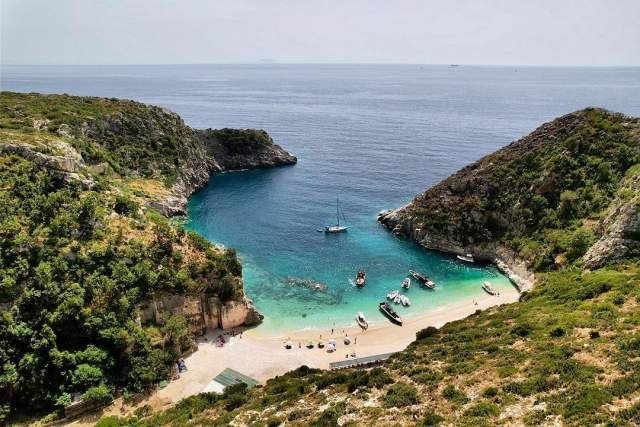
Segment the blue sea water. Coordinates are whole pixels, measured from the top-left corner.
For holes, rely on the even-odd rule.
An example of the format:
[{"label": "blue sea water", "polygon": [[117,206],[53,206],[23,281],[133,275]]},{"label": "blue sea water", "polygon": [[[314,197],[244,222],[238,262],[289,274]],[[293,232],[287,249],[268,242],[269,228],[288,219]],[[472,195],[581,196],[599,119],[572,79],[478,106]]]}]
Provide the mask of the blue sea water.
[{"label": "blue sea water", "polygon": [[[442,254],[425,251],[410,242],[397,239],[375,222],[378,211],[409,203],[412,197],[465,165],[513,141],[555,117],[588,106],[598,106],[636,116],[640,115],[640,68],[455,67],[412,65],[262,65],[124,66],[96,67],[2,67],[2,90],[122,97],[164,106],[177,112],[193,127],[265,128],[277,142],[300,158],[297,166],[219,175],[190,199],[188,226],[213,241],[237,248],[243,262],[246,289],[266,318],[261,330],[270,333],[293,329],[349,325],[358,310],[374,321],[383,321],[375,306],[390,290],[398,288],[409,267],[428,273],[440,286],[431,292],[414,285],[407,293],[413,303],[410,308],[398,308],[402,316],[410,316],[481,296],[480,282],[490,279],[500,290],[512,285],[492,267],[463,264]],[[350,231],[339,235],[326,235],[315,230],[335,220],[335,199],[339,197]],[[369,283],[361,290],[348,283],[359,268],[367,269]],[[328,285],[327,291],[314,291],[290,282],[307,279]]]}]

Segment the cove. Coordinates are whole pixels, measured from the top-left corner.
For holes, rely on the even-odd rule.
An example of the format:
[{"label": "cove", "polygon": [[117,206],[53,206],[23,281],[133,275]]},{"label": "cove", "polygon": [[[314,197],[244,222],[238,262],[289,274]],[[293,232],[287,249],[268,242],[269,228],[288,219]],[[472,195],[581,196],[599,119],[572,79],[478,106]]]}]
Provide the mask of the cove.
[{"label": "cove", "polygon": [[[485,293],[480,286],[487,279],[500,291],[513,286],[494,266],[463,263],[451,256],[425,250],[412,242],[398,239],[376,222],[376,207],[367,205],[362,191],[375,193],[373,189],[340,192],[340,203],[350,228],[347,233],[329,234],[318,232],[317,228],[335,219],[335,193],[332,189],[310,184],[314,172],[306,171],[303,165],[275,169],[230,173],[213,176],[207,186],[193,195],[189,203],[189,219],[186,227],[196,231],[212,241],[236,248],[242,261],[245,290],[265,318],[258,331],[271,335],[313,329],[343,328],[354,324],[355,313],[362,311],[373,325],[387,322],[376,306],[390,291],[397,289],[410,268],[426,273],[438,283],[436,290],[427,290],[414,281],[406,294],[412,302],[411,307],[395,306],[401,316],[408,318],[465,301],[469,304]],[[367,285],[363,288],[354,287],[352,282],[358,268],[367,270]]]}]

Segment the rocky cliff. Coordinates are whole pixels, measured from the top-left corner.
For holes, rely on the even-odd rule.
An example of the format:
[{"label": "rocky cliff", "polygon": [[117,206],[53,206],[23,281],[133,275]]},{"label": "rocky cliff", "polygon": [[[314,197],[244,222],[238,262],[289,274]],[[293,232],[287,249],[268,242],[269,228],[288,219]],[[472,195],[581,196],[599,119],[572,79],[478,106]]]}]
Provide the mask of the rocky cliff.
[{"label": "rocky cliff", "polygon": [[194,130],[194,134],[203,149],[193,152],[190,161],[180,169],[176,183],[172,186],[170,195],[152,203],[153,207],[168,216],[181,215],[186,213],[186,205],[188,197],[196,190],[206,184],[212,174],[224,172],[292,165],[297,162],[297,158],[275,143],[265,130],[249,129],[208,129],[206,130]]},{"label": "rocky cliff", "polygon": [[295,158],[280,148],[262,131],[224,131],[213,141],[186,125],[179,116],[164,109],[126,100],[99,98],[0,92],[0,321],[0,424],[11,414],[66,405],[74,394],[89,400],[107,401],[118,391],[142,392],[167,377],[179,353],[192,346],[192,336],[207,328],[257,324],[262,318],[244,292],[241,267],[234,250],[218,247],[170,221],[169,216],[183,212],[188,195],[208,181],[210,174],[239,167],[261,167],[295,163]]},{"label": "rocky cliff", "polygon": [[[426,248],[456,254],[471,252],[478,259],[495,263],[506,271],[521,289],[529,289],[534,279],[533,272],[559,268],[584,256],[587,263],[593,266],[601,265],[607,260],[621,259],[638,245],[638,229],[636,176],[624,178],[630,167],[638,162],[640,149],[640,120],[598,109],[587,109],[566,115],[542,126],[529,135],[466,167],[419,195],[407,206],[380,214],[379,221],[397,234],[416,241]],[[620,192],[629,196],[621,199]]]}]

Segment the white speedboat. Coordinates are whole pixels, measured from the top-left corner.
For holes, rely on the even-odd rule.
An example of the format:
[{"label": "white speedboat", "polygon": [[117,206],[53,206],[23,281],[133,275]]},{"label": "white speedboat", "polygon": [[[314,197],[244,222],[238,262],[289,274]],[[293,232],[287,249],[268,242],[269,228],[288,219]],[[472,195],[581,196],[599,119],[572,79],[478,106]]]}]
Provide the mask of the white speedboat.
[{"label": "white speedboat", "polygon": [[400,295],[400,302],[401,302],[403,306],[410,306],[410,301],[408,297],[404,295]]},{"label": "white speedboat", "polygon": [[475,262],[473,255],[470,253],[465,254],[467,255],[457,255],[457,257],[458,259],[466,262],[473,263]]},{"label": "white speedboat", "polygon": [[364,330],[368,329],[368,323],[363,313],[359,311],[355,317],[356,321],[360,327]]},{"label": "white speedboat", "polygon": [[482,285],[483,290],[484,290],[491,295],[497,295],[497,290],[493,287],[491,283],[487,281],[484,281]]},{"label": "white speedboat", "polygon": [[404,279],[401,286],[403,287],[401,288],[409,289],[411,285],[411,279],[407,277],[407,278]]},{"label": "white speedboat", "polygon": [[398,296],[399,292],[398,290],[395,290],[387,294],[387,298],[391,300],[393,300]]}]

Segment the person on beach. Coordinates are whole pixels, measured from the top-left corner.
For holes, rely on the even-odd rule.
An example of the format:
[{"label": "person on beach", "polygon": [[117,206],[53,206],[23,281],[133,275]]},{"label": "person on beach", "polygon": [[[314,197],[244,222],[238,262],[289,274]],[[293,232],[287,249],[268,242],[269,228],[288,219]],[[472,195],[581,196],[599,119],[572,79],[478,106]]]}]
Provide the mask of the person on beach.
[{"label": "person on beach", "polygon": [[357,344],[357,337],[354,337],[354,345]]}]

